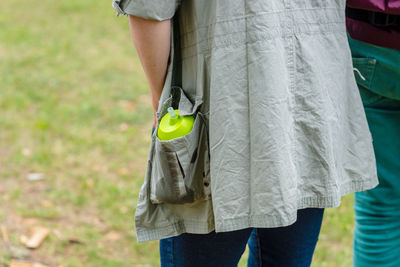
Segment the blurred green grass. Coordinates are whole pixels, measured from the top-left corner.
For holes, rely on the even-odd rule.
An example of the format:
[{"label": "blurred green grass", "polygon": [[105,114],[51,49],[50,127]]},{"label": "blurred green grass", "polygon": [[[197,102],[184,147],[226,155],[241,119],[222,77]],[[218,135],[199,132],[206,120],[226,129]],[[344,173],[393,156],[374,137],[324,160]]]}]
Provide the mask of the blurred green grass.
[{"label": "blurred green grass", "polygon": [[[0,240],[0,265],[7,266],[12,258],[20,258],[37,261],[53,266],[159,266],[158,242],[137,243],[133,225],[133,214],[140,187],[142,183],[149,144],[152,120],[152,109],[146,82],[129,36],[127,21],[123,16],[117,19],[112,9],[110,0],[86,0],[50,1],[17,0],[0,1],[0,224],[7,232],[10,241]],[[352,206],[353,196],[346,196],[340,208],[327,210],[312,266],[351,266],[353,217]],[[52,232],[39,249],[16,253],[23,247],[18,239],[36,225],[48,227]],[[30,181],[26,178],[29,173],[43,173],[44,179],[40,181]],[[239,266],[245,266],[246,252]]]}]

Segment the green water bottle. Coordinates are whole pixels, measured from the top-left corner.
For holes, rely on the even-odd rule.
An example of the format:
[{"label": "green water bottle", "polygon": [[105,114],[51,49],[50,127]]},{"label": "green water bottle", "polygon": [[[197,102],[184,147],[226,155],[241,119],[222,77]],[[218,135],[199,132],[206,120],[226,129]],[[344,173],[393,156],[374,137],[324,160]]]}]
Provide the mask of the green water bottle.
[{"label": "green water bottle", "polygon": [[169,140],[183,136],[187,134],[192,130],[194,123],[194,116],[180,116],[179,110],[175,110],[171,107],[169,107],[168,112],[161,120],[157,133],[158,138],[161,140]]}]

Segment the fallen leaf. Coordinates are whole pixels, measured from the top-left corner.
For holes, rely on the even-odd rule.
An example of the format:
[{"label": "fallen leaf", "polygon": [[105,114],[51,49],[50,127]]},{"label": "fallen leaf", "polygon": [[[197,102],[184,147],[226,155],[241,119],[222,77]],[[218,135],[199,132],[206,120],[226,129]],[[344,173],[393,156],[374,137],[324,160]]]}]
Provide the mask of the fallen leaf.
[{"label": "fallen leaf", "polygon": [[28,248],[34,249],[38,248],[49,234],[50,232],[50,230],[46,228],[42,227],[37,227],[35,228],[34,228],[32,236],[29,238],[25,244]]},{"label": "fallen leaf", "polygon": [[81,240],[75,237],[70,237],[68,240],[69,243],[72,244],[82,244],[85,243]]},{"label": "fallen leaf", "polygon": [[23,155],[28,157],[29,156],[31,155],[31,150],[28,148],[24,148],[22,151],[22,153]]},{"label": "fallen leaf", "polygon": [[27,175],[27,179],[31,181],[35,181],[42,180],[44,177],[45,176],[41,173],[31,173]]},{"label": "fallen leaf", "polygon": [[40,263],[34,262],[23,261],[15,260],[11,260],[9,267],[45,267],[47,266]]}]

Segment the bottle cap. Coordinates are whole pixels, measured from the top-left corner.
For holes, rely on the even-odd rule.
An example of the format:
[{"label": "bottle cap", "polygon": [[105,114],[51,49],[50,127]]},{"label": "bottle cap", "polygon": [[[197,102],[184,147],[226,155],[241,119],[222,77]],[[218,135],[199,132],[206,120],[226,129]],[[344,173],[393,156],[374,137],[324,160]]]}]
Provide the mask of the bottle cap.
[{"label": "bottle cap", "polygon": [[180,116],[179,110],[175,110],[171,107],[169,107],[168,112],[161,120],[160,124],[158,128],[157,135],[160,140],[169,140],[183,136],[187,134],[192,130],[194,122],[193,116]]}]

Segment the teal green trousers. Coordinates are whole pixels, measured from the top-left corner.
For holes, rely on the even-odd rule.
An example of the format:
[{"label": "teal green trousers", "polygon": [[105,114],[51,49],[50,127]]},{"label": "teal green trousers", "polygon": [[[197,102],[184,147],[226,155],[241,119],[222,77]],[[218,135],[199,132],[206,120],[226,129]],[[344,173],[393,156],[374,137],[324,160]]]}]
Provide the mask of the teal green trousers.
[{"label": "teal green trousers", "polygon": [[354,252],[353,261],[355,267],[366,267],[370,266],[379,267],[400,266],[400,51],[374,46],[349,38],[356,78],[364,105],[372,137],[377,163],[379,185],[370,191],[355,193],[355,217],[356,221],[354,233]]}]

